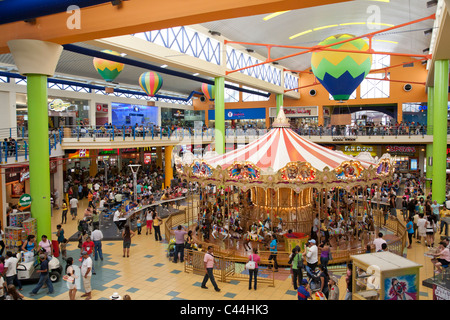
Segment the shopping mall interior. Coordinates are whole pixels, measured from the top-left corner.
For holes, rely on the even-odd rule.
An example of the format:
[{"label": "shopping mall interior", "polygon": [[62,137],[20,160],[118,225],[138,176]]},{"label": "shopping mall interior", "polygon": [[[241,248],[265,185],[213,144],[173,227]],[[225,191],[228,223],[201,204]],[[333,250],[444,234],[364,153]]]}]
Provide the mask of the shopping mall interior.
[{"label": "shopping mall interior", "polygon": [[[73,0],[68,7],[66,2],[50,0],[0,1],[0,111],[6,118],[0,117],[0,214],[2,270],[0,299],[47,300],[219,300],[227,302],[245,300],[302,300],[306,293],[313,300],[450,300],[448,225],[450,218],[450,156],[448,128],[449,110],[450,0],[333,0],[301,1],[280,0],[224,1]],[[256,269],[246,265],[257,257]],[[295,263],[301,257],[301,268]]]}]

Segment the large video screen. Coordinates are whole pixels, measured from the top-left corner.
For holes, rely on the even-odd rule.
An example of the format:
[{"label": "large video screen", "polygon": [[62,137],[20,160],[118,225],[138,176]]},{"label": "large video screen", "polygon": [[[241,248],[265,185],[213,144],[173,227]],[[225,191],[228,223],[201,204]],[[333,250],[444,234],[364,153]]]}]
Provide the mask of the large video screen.
[{"label": "large video screen", "polygon": [[118,127],[121,126],[135,126],[137,123],[139,127],[142,125],[147,126],[151,124],[156,125],[158,124],[158,107],[154,106],[139,105],[120,103],[116,103],[112,102],[112,124]]}]

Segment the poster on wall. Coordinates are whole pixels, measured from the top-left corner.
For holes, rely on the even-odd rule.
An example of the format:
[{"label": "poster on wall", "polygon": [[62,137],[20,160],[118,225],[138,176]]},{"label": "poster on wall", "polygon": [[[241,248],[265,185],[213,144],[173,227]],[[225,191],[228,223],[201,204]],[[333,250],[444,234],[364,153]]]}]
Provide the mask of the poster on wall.
[{"label": "poster on wall", "polygon": [[412,275],[407,275],[388,278],[385,279],[384,287],[385,289],[385,300],[416,300],[418,291],[416,285],[416,274],[410,274]]},{"label": "poster on wall", "polygon": [[18,182],[11,184],[11,197],[14,198],[20,198],[25,192],[25,183],[23,182]]}]

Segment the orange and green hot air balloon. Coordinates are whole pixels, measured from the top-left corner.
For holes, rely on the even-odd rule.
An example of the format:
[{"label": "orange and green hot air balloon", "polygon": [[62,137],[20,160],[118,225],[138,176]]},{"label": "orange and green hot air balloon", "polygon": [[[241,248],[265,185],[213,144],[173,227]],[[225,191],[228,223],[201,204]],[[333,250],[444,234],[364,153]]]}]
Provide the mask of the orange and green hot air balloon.
[{"label": "orange and green hot air balloon", "polygon": [[[120,73],[123,69],[125,64],[112,61],[99,58],[94,58],[93,61],[94,66],[99,74],[101,75],[104,80],[108,82],[112,82]],[[119,56],[121,55],[117,52],[110,50],[104,50],[101,52]]]},{"label": "orange and green hot air balloon", "polygon": [[139,80],[139,84],[144,91],[151,97],[155,96],[161,87],[163,83],[163,79],[162,78],[158,73],[152,72],[148,71],[150,72],[145,72],[140,75]]},{"label": "orange and green hot air balloon", "polygon": [[201,89],[203,93],[208,100],[214,100],[215,98],[215,87],[212,85],[204,83],[202,83]]},{"label": "orange and green hot air balloon", "polygon": [[[353,52],[342,52],[322,50],[323,51],[317,51],[312,54],[311,63],[312,70],[315,76],[328,92],[333,96],[334,100],[348,100],[351,94],[354,92],[370,71],[372,63],[372,54],[366,53],[369,49],[368,44],[362,39],[357,39],[329,47],[332,49],[347,50]],[[324,46],[350,39],[356,37],[348,34],[342,34],[329,37],[323,41],[319,43],[319,46]]]}]

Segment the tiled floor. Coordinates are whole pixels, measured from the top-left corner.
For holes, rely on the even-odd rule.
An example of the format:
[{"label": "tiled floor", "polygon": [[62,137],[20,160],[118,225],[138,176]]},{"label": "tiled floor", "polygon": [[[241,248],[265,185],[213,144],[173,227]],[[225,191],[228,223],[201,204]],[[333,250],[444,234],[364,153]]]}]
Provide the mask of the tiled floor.
[{"label": "tiled floor", "polygon": [[[293,289],[287,268],[279,273],[287,273],[275,282],[275,287],[269,287],[264,284],[260,284],[257,291],[248,290],[248,282],[233,281],[229,283],[217,282],[222,292],[215,292],[210,284],[209,290],[201,289],[202,276],[184,272],[183,263],[174,264],[168,260],[166,252],[166,244],[155,241],[154,235],[145,235],[145,226],[142,235],[136,235],[132,240],[132,245],[129,258],[123,258],[122,241],[103,241],[104,260],[95,262],[96,275],[92,276],[92,300],[106,300],[115,292],[122,296],[126,294],[130,295],[133,300],[178,300],[182,299],[191,300],[230,300],[234,299],[243,300],[296,300],[296,293]],[[25,284],[22,292],[27,299],[55,300],[69,300],[68,291],[65,282],[61,280],[54,285],[56,292],[49,296],[46,289],[41,289],[37,296],[30,297],[29,293],[36,284]],[[407,250],[407,258],[417,262],[423,265],[420,272],[420,282],[432,276],[432,265],[429,258],[424,257],[426,246],[414,243],[413,248]],[[67,239],[76,232],[77,223],[69,217],[68,223],[63,225]],[[68,256],[72,256],[77,264],[80,252],[75,242],[71,242],[68,246]],[[61,212],[57,210],[52,218],[52,238],[56,240],[56,225],[60,222]],[[432,290],[420,285],[420,299],[432,300]],[[345,288],[344,277],[340,277],[339,284],[342,300],[345,294]],[[77,294],[77,300],[84,293],[82,288]],[[81,201],[81,206],[86,205],[86,201]],[[79,211],[84,212],[83,206]],[[63,269],[66,263],[62,262]]]}]

